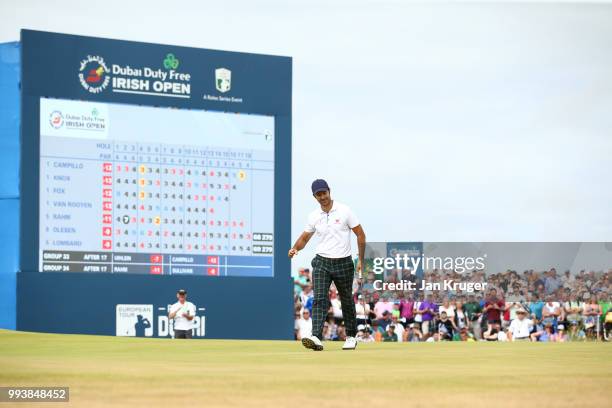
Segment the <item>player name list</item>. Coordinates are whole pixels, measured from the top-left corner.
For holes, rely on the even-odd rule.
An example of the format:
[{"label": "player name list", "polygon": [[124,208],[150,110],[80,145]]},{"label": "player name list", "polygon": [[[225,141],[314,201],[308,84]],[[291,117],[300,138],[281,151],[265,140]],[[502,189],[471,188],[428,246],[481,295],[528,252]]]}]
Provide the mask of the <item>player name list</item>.
[{"label": "player name list", "polygon": [[172,145],[55,137],[41,137],[40,206],[40,265],[42,271],[212,275],[253,276],[272,276],[273,222],[272,204],[274,164],[272,151],[243,150],[202,146]]}]

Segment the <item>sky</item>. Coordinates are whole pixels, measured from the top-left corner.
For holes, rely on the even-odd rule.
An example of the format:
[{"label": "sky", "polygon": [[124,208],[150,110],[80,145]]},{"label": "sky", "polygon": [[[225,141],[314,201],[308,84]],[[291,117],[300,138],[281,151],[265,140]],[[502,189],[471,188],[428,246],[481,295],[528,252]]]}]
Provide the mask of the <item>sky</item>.
[{"label": "sky", "polygon": [[[59,1],[0,1],[0,41],[16,41],[22,28],[224,50],[292,56],[293,62],[293,156],[291,225],[293,240],[301,233],[308,213],[317,207],[309,188],[314,178],[325,178],[331,186],[333,198],[350,206],[360,219],[369,241],[612,241],[612,9],[611,3],[495,3],[372,1],[303,2],[267,1],[102,2]],[[315,248],[312,242],[293,262],[293,268],[309,264]]]}]

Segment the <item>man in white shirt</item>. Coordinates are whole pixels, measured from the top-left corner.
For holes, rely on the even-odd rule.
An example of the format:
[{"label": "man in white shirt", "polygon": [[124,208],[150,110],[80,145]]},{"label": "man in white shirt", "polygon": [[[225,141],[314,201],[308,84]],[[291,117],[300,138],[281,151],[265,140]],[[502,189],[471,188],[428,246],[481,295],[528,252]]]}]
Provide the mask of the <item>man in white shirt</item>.
[{"label": "man in white shirt", "polygon": [[168,317],[170,320],[174,319],[174,329],[175,339],[191,339],[192,337],[193,322],[196,312],[196,308],[193,303],[186,301],[187,292],[183,289],[180,289],[177,293],[177,297],[178,301],[170,307],[170,311]]},{"label": "man in white shirt", "polygon": [[357,268],[361,280],[361,269],[364,264],[365,242],[365,234],[358,220],[349,207],[331,199],[329,186],[325,180],[318,179],[313,182],[311,187],[313,195],[321,207],[310,213],[304,230],[288,253],[289,258],[293,258],[308,242],[315,233],[320,240],[316,249],[316,256],[312,261],[313,273],[314,295],[312,312],[313,316],[313,335],[302,339],[302,344],[307,348],[319,351],[324,349],[321,341],[324,321],[329,307],[328,291],[333,280],[340,297],[345,328],[347,337],[342,350],[350,350],[355,349],[357,343],[355,337],[357,332],[355,306],[352,290],[355,268],[351,256],[350,235],[351,229],[357,237],[359,257]]},{"label": "man in white shirt", "polygon": [[525,309],[521,308],[516,311],[517,318],[512,321],[508,329],[512,334],[512,341],[530,340],[530,332],[533,325],[532,320],[526,318],[527,313]]},{"label": "man in white shirt", "polygon": [[302,317],[297,321],[298,332],[297,333],[297,339],[300,340],[304,338],[312,336],[312,319],[310,318],[310,314],[309,310],[304,308],[301,314]]}]

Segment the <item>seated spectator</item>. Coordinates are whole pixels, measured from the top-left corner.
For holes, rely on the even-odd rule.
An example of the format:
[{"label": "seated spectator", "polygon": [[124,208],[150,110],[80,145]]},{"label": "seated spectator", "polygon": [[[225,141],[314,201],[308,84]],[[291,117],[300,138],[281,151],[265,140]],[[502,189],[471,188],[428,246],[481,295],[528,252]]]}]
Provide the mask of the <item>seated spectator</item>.
[{"label": "seated spectator", "polygon": [[391,318],[391,322],[395,327],[394,333],[395,332],[397,334],[398,342],[403,342],[403,337],[405,329],[401,323],[399,323],[398,318],[396,315],[392,315]]},{"label": "seated spectator", "polygon": [[498,341],[503,342],[505,342],[510,341],[511,333],[510,334],[508,328],[501,328],[498,332]]},{"label": "seated spectator", "polygon": [[512,341],[530,340],[530,333],[533,326],[533,320],[526,318],[527,312],[526,310],[521,308],[516,311],[517,317],[516,319],[512,320],[508,329],[512,337]]},{"label": "seated spectator", "polygon": [[586,336],[583,331],[578,324],[570,322],[569,332],[567,334],[567,340],[570,341],[582,341],[586,340]]},{"label": "seated spectator", "polygon": [[459,334],[459,341],[468,342],[473,342],[475,341],[474,338],[469,335],[469,332],[467,328],[465,327],[464,327],[460,329]]},{"label": "seated spectator", "polygon": [[305,304],[303,304],[303,308],[309,310],[309,311],[312,316],[312,310],[314,298],[313,296],[308,296]]},{"label": "seated spectator", "polygon": [[380,342],[382,341],[383,333],[385,333],[385,329],[379,326],[378,321],[379,320],[374,320],[371,327],[372,333],[376,342]]},{"label": "seated spectator", "polygon": [[299,334],[299,325],[301,317],[301,313],[298,309],[294,314],[294,339],[297,340],[298,340]]},{"label": "seated spectator", "polygon": [[335,321],[333,314],[329,313],[327,319],[324,324],[323,334],[323,338],[326,340],[330,340],[332,341],[337,340],[338,335],[337,332],[337,327],[338,327]]},{"label": "seated spectator", "polygon": [[494,323],[490,324],[488,329],[483,333],[483,338],[487,341],[498,341],[498,335],[501,326],[500,323]]},{"label": "seated spectator", "polygon": [[376,341],[372,335],[368,326],[363,324],[360,325],[358,325],[357,330],[357,335],[356,337],[358,342],[368,343]]},{"label": "seated spectator", "polygon": [[338,324],[343,320],[343,316],[341,306],[341,302],[338,296],[337,290],[334,286],[330,291],[330,303],[332,308],[333,316],[337,324]]},{"label": "seated spectator", "polygon": [[387,327],[392,321],[390,312],[385,310],[382,315],[380,319],[376,320],[379,327],[381,327],[383,332],[387,329]]},{"label": "seated spectator", "polygon": [[449,341],[453,339],[453,334],[456,329],[453,321],[448,318],[447,314],[444,311],[440,313],[440,319],[437,323],[437,327],[436,330],[439,334],[441,340]]},{"label": "seated spectator", "polygon": [[412,323],[411,323],[408,328],[405,332],[404,334],[405,342],[418,342],[422,341],[423,337],[423,335],[420,330],[418,324]]},{"label": "seated spectator", "polygon": [[337,335],[336,340],[341,341],[345,341],[346,339],[346,332],[344,324],[344,322],[342,322],[338,325],[337,330]]},{"label": "seated spectator", "polygon": [[303,338],[312,336],[312,320],[310,316],[310,312],[305,308],[302,312],[302,317],[298,320],[297,329],[297,340],[301,340]]},{"label": "seated spectator", "polygon": [[556,335],[554,334],[552,322],[546,322],[544,325],[544,332],[538,337],[538,341],[543,342],[555,342],[556,340]]},{"label": "seated spectator", "polygon": [[395,328],[396,326],[392,323],[390,324],[389,324],[386,331],[383,335],[383,342],[397,342],[398,340],[398,336],[395,332]]},{"label": "seated spectator", "polygon": [[533,328],[532,326],[530,337],[531,341],[538,341],[538,339],[544,332],[544,325],[540,319],[534,318],[533,321]]},{"label": "seated spectator", "polygon": [[556,341],[559,342],[567,342],[568,340],[568,336],[565,332],[565,328],[564,325],[560,324],[557,327],[558,333],[557,331],[556,337]]}]

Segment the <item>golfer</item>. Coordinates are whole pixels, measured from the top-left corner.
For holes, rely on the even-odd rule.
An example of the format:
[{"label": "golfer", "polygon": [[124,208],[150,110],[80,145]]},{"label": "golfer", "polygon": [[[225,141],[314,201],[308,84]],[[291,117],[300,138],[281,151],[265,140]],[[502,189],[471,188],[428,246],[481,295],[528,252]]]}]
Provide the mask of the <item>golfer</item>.
[{"label": "golfer", "polygon": [[359,256],[359,261],[357,267],[361,281],[361,270],[364,263],[364,256],[366,239],[365,234],[358,220],[349,207],[331,199],[329,186],[325,180],[317,179],[312,184],[312,194],[321,207],[309,214],[307,223],[304,231],[287,254],[291,259],[304,247],[315,233],[320,240],[316,248],[316,255],[312,262],[314,295],[312,313],[313,324],[312,329],[312,335],[302,339],[302,344],[307,348],[319,351],[324,350],[321,341],[323,327],[329,305],[328,291],[333,280],[340,296],[342,311],[347,337],[342,350],[352,350],[356,348],[356,311],[352,291],[355,269],[351,255],[350,234],[351,229],[357,237]]},{"label": "golfer", "polygon": [[187,293],[184,289],[180,289],[177,293],[177,297],[178,301],[170,307],[170,311],[168,317],[170,320],[174,319],[174,331],[175,339],[191,339],[192,337],[193,322],[196,312],[196,308],[193,303],[186,301]]}]

